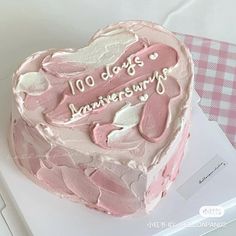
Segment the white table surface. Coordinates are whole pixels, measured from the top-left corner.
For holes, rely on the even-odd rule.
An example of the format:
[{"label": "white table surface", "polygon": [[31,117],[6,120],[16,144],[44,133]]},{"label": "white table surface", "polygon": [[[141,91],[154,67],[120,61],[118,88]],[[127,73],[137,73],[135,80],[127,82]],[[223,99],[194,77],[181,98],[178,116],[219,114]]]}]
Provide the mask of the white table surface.
[{"label": "white table surface", "polygon": [[[236,0],[98,0],[41,0],[37,1],[27,0],[0,0],[0,80],[9,79],[13,72],[25,57],[36,51],[48,48],[55,48],[78,47],[85,45],[87,41],[93,34],[98,29],[114,22],[131,19],[140,19],[153,21],[162,24],[170,30],[182,33],[191,34],[230,42],[236,44],[236,13],[235,15],[236,4]],[[224,235],[236,235],[236,223],[231,223],[228,227],[221,229],[209,234],[209,236]]]}]

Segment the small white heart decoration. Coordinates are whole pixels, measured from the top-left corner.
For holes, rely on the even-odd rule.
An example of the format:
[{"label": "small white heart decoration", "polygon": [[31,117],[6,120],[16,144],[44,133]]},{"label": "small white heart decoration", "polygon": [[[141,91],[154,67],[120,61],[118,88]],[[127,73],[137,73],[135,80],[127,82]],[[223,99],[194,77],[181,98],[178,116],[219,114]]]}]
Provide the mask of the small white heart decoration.
[{"label": "small white heart decoration", "polygon": [[148,94],[145,93],[144,95],[140,96],[139,97],[140,101],[144,102],[147,101],[148,97],[149,98]]},{"label": "small white heart decoration", "polygon": [[151,60],[156,60],[158,57],[159,56],[157,52],[155,52],[151,54],[150,53],[149,58]]}]

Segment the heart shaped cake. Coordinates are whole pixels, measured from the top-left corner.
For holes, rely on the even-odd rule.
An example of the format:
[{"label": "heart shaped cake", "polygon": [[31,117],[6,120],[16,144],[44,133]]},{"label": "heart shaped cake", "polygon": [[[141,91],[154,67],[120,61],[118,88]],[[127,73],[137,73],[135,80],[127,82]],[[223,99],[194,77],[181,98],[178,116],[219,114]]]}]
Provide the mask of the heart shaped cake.
[{"label": "heart shaped cake", "polygon": [[117,216],[123,216],[137,213],[148,212],[153,209],[164,195],[177,176],[189,134],[192,89],[193,85],[193,63],[188,49],[171,33],[156,24],[142,21],[128,21],[112,25],[97,32],[93,37],[88,45],[79,49],[49,50],[38,52],[26,59],[13,76],[13,92],[14,98],[12,110],[10,143],[12,155],[19,168],[31,179],[39,185],[61,196],[76,201],[82,202],[89,207]]}]

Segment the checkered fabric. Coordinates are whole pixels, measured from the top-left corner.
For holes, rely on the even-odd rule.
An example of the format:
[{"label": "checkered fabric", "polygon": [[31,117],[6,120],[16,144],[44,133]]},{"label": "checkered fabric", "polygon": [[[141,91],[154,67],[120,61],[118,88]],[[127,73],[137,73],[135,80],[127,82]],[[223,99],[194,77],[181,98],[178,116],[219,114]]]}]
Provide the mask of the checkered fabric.
[{"label": "checkered fabric", "polygon": [[217,41],[204,38],[176,33],[177,37],[187,45],[191,52],[195,65],[195,88],[201,98],[200,105],[203,110],[208,116],[210,121],[211,120],[217,121],[220,126],[234,147],[236,148],[236,45],[224,42]]}]

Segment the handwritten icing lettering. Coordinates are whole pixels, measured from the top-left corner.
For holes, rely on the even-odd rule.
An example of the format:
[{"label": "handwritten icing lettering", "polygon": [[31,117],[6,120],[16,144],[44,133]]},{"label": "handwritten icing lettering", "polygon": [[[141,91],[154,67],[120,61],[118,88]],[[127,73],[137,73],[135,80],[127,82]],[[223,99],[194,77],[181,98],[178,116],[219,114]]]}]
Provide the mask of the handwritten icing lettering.
[{"label": "handwritten icing lettering", "polygon": [[114,74],[118,74],[122,69],[122,68],[118,66],[114,66],[112,69],[112,71]]},{"label": "handwritten icing lettering", "polygon": [[95,85],[94,78],[91,76],[87,76],[85,79],[86,86],[87,84],[89,87],[93,87]]},{"label": "handwritten icing lettering", "polygon": [[128,75],[133,76],[135,75],[135,68],[136,64],[133,64],[131,60],[131,58],[127,58],[127,62],[124,62],[122,65],[122,67],[126,69]]},{"label": "handwritten icing lettering", "polygon": [[71,112],[72,116],[72,117],[77,114],[78,114],[78,110],[76,108],[74,104],[69,104],[69,108]]},{"label": "handwritten icing lettering", "polygon": [[113,76],[110,71],[110,67],[107,65],[105,68],[105,73],[104,71],[101,75],[101,78],[106,81],[107,80],[113,77]]},{"label": "handwritten icing lettering", "polygon": [[137,55],[134,59],[134,61],[139,67],[143,67],[144,65],[144,63]]},{"label": "handwritten icing lettering", "polygon": [[[105,82],[113,77],[113,75],[117,75],[122,69],[125,69],[128,75],[133,76],[134,76],[136,72],[135,69],[136,66],[141,67],[145,66],[144,65],[144,62],[137,56],[133,58],[133,62],[129,56],[127,59],[121,66],[115,66],[111,68],[110,67],[109,65],[106,66],[104,72],[101,73],[101,80],[102,78]],[[86,88],[86,86],[91,87],[95,86],[95,82],[93,77],[90,75],[89,75],[83,79],[79,79],[75,81],[75,87],[73,83],[73,82],[69,80],[68,82],[72,95],[76,95],[75,89],[76,91],[76,89],[81,92],[84,92]]]},{"label": "handwritten icing lettering", "polygon": [[118,74],[122,69],[126,69],[127,74],[131,76],[134,76],[136,72],[135,69],[136,66],[142,67],[144,66],[144,62],[137,56],[135,57],[134,58],[132,63],[132,60],[129,56],[126,61],[120,66],[115,66],[111,68],[107,65],[105,68],[105,71],[101,74],[101,78],[106,81],[109,79],[111,79],[113,76],[113,74]]},{"label": "handwritten icing lettering", "polygon": [[111,96],[111,100],[114,102],[118,101],[118,97],[116,93],[113,93]]},{"label": "handwritten icing lettering", "polygon": [[[94,78],[93,77],[89,75],[90,76],[86,76],[84,80],[80,79],[77,80],[73,83],[70,79],[68,82],[70,90],[72,94],[72,95],[76,95],[75,89],[76,91],[76,89],[80,91],[80,92],[84,92],[85,90],[85,85],[89,87],[93,87],[95,84]],[[74,84],[75,82],[75,86]]]},{"label": "handwritten icing lettering", "polygon": [[159,75],[159,73],[158,72],[154,72],[156,73],[152,76],[154,77],[150,79],[153,80],[157,79],[155,80],[157,80],[156,88],[156,92],[161,95],[162,94],[165,92],[165,88],[163,82],[164,81],[167,79],[168,71],[170,71],[166,68],[165,67],[162,71],[163,75]]},{"label": "handwritten icing lettering", "polygon": [[85,90],[83,81],[81,80],[76,80],[76,83],[75,84],[77,89],[82,92]]},{"label": "handwritten icing lettering", "polygon": [[[136,83],[124,88],[123,90],[115,92],[106,96],[100,96],[97,98],[98,100],[80,107],[81,108],[76,108],[75,104],[69,104],[69,108],[71,112],[71,118],[79,116],[83,116],[92,111],[100,108],[110,103],[115,102],[121,101],[126,98],[130,97],[137,93],[147,90],[149,84],[156,83],[155,89],[156,93],[161,95],[165,93],[164,81],[167,80],[168,74],[170,72],[170,68],[164,68],[161,72],[155,71],[148,77],[140,82]],[[135,76],[136,71],[136,67],[144,67],[144,62],[137,56],[134,57],[128,57],[121,65],[109,66],[111,65],[106,65],[103,71],[100,75],[100,78],[105,81],[112,79],[114,75],[119,74],[124,69],[128,75],[132,77]],[[72,95],[76,95],[76,89],[80,92],[84,92],[87,88],[95,86],[95,80],[90,74],[83,79],[79,79],[73,82],[69,80],[68,82],[70,90]],[[158,52],[154,52],[148,55],[150,60],[156,60],[159,56]],[[138,97],[141,101],[145,101],[149,98],[147,94]]]},{"label": "handwritten icing lettering", "polygon": [[[156,92],[161,95],[165,92],[165,88],[163,83],[167,78],[168,73],[170,72],[170,68],[163,68],[161,75],[158,71],[154,71],[152,76],[150,76],[144,80],[140,82],[129,87],[124,88],[124,90],[114,93],[107,95],[107,97],[100,96],[98,97],[98,101],[96,101],[90,104],[88,104],[77,109],[76,108],[74,104],[70,104],[69,107],[70,110],[72,115],[72,118],[76,116],[81,116],[81,117],[85,115],[89,112],[95,109],[97,109],[108,104],[112,102],[122,101],[125,97],[127,98],[132,96],[136,93],[141,92],[147,89],[147,85],[151,83],[156,82]],[[141,98],[144,102],[147,96],[146,97],[145,95],[145,99]]]},{"label": "handwritten icing lettering", "polygon": [[126,97],[131,97],[132,96],[134,92],[128,87],[126,87],[125,90]]},{"label": "handwritten icing lettering", "polygon": [[76,94],[75,91],[74,87],[71,80],[69,80],[68,83],[72,94],[75,95]]}]

